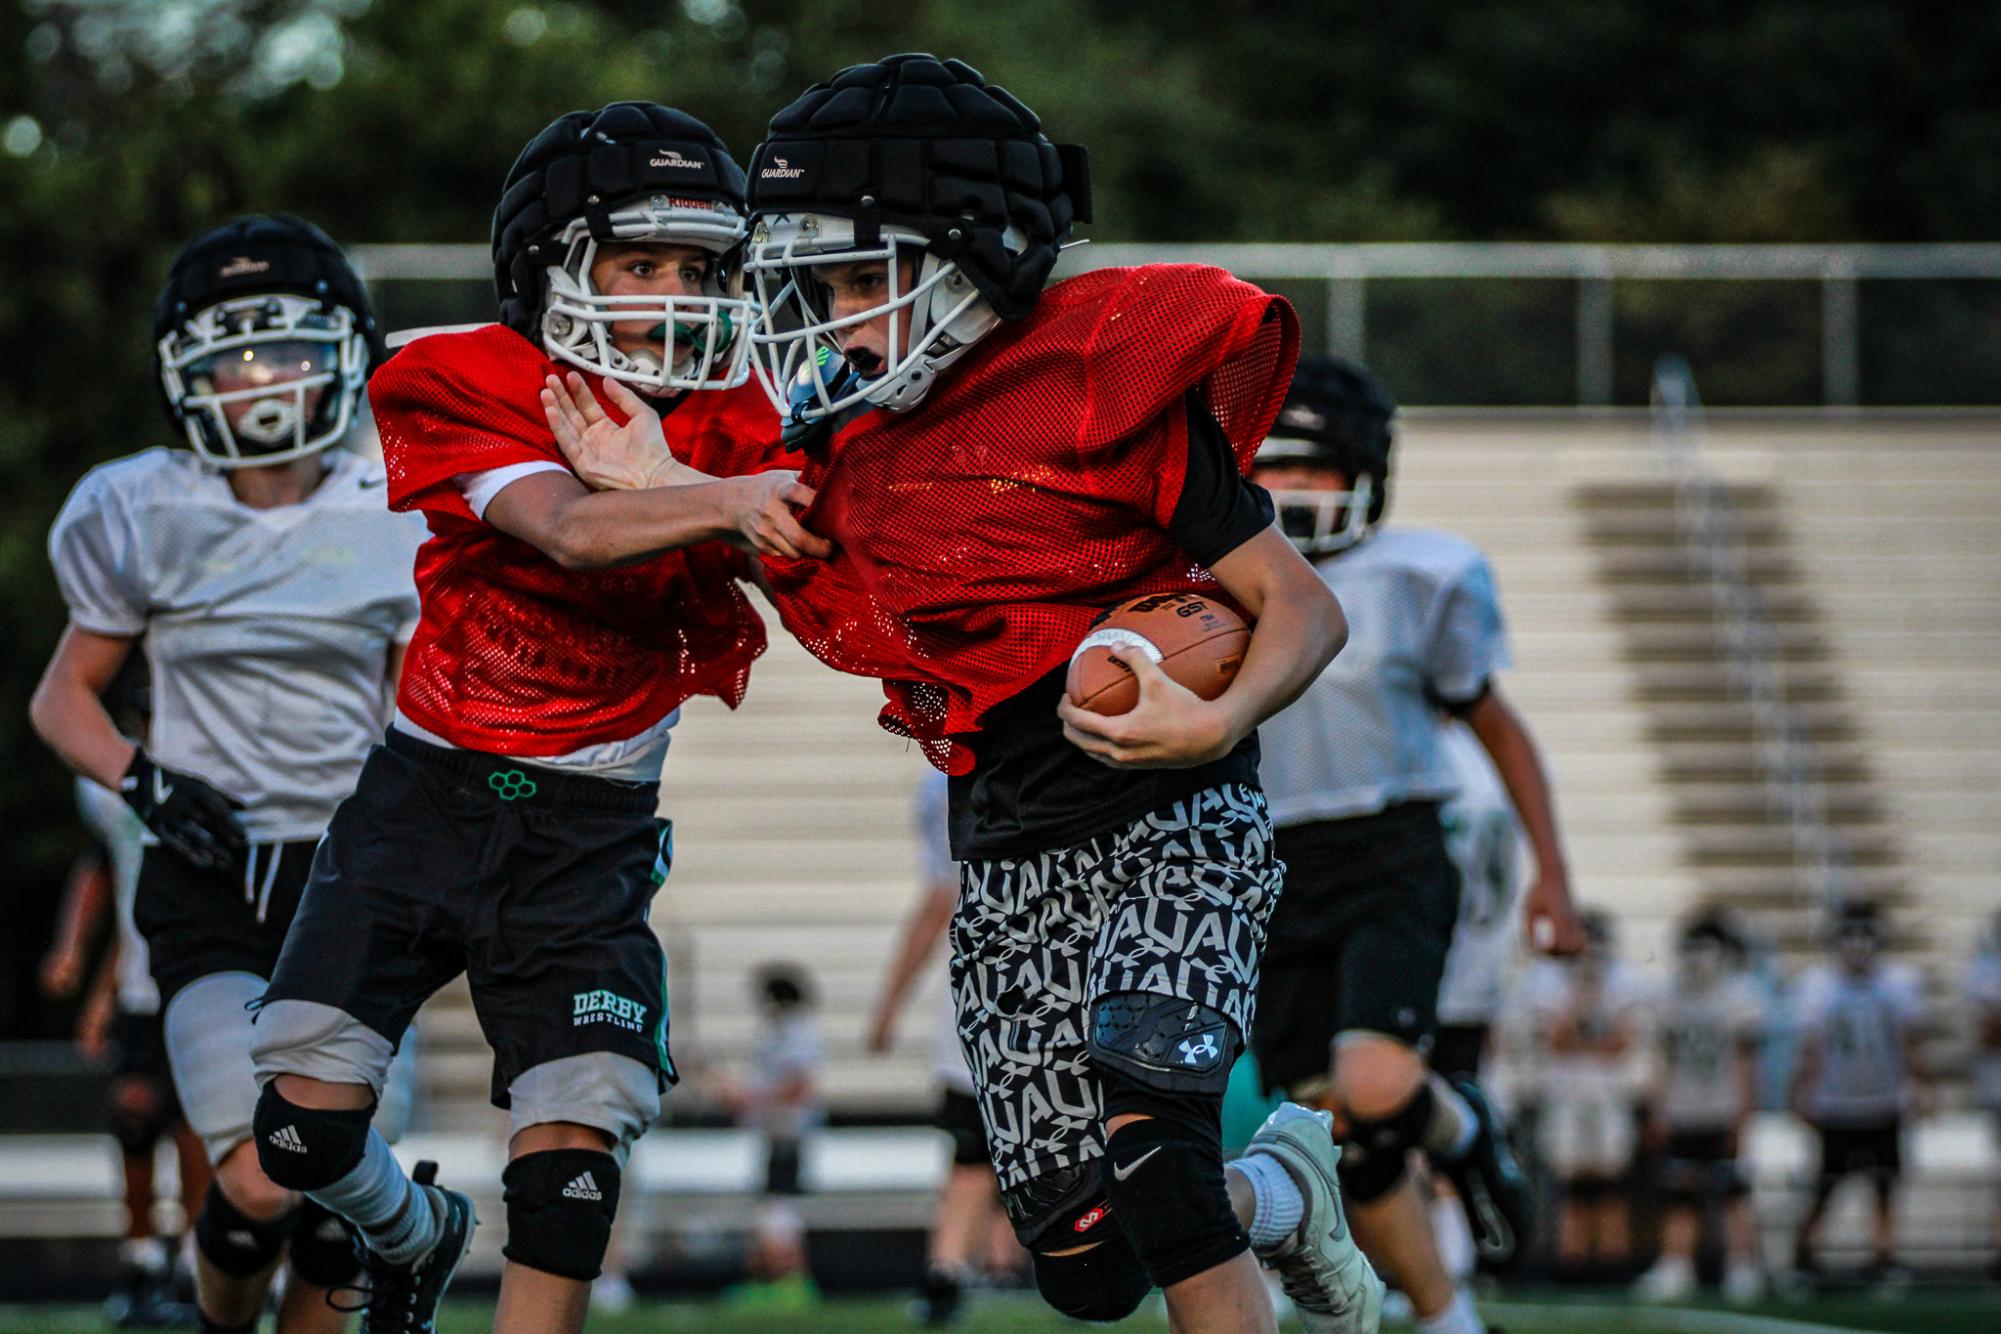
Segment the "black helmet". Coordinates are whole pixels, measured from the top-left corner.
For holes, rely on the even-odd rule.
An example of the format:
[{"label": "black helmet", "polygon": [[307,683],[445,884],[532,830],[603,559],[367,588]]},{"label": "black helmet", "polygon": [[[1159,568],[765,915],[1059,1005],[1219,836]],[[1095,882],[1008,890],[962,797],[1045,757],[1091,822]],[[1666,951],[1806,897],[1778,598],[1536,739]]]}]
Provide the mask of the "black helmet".
[{"label": "black helmet", "polygon": [[1350,491],[1275,491],[1285,532],[1304,553],[1319,554],[1343,550],[1362,540],[1387,511],[1396,404],[1386,389],[1363,365],[1336,356],[1302,358],[1272,431],[1255,456],[1258,465],[1301,464],[1342,472],[1353,478]]},{"label": "black helmet", "polygon": [[[562,360],[645,389],[672,390],[740,384],[748,374],[741,334],[751,312],[742,297],[737,262],[744,233],[744,175],[721,140],[705,124],[684,113],[652,103],[628,102],[563,115],[530,140],[510,169],[493,219],[491,243],[501,321]],[[674,243],[701,248],[713,256],[699,297],[613,298],[594,290],[589,273],[598,245],[617,241]],[[654,317],[661,325],[662,348],[628,357],[611,343],[608,331],[614,317],[626,322]]]},{"label": "black helmet", "polygon": [[[927,389],[931,376],[1002,319],[1021,319],[1035,306],[1073,224],[1090,216],[1088,159],[1082,147],[1051,143],[1032,110],[962,61],[908,53],[845,69],[774,115],[751,163],[750,199],[753,233],[746,265],[762,296],[759,368],[771,393],[800,420],[811,420],[864,401],[897,408],[913,406]],[[917,261],[909,291],[902,291],[897,265],[891,262],[891,299],[880,311],[907,310],[911,343],[871,377],[846,382],[847,393],[832,394],[815,368],[837,356],[814,285],[801,274],[813,266],[896,258],[907,253]],[[793,404],[793,380],[803,372],[815,393]]]},{"label": "black helmet", "polygon": [[[203,458],[220,467],[265,466],[326,449],[346,435],[368,375],[385,353],[365,287],[339,247],[322,230],[294,216],[243,216],[200,234],[177,254],[157,301],[153,320],[156,366],[168,414]],[[217,389],[217,371],[242,371],[245,364],[269,373],[260,383],[232,389]]]}]

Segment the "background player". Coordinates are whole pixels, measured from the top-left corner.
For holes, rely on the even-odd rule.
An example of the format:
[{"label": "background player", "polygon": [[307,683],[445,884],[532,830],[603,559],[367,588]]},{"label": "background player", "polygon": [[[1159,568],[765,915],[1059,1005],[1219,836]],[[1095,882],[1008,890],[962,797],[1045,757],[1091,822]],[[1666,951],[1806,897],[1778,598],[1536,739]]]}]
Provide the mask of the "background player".
[{"label": "background player", "polygon": [[1438,806],[1457,786],[1439,741],[1438,709],[1463,719],[1492,758],[1537,855],[1537,877],[1526,898],[1531,931],[1547,948],[1574,949],[1576,929],[1547,780],[1528,731],[1494,685],[1507,656],[1498,601],[1485,559],[1470,543],[1446,533],[1378,526],[1387,506],[1395,405],[1363,367],[1333,358],[1303,359],[1270,437],[1259,450],[1254,478],[1272,491],[1287,533],[1344,605],[1352,628],[1349,650],[1267,727],[1261,775],[1269,793],[1288,887],[1273,917],[1254,1046],[1266,1084],[1339,1111],[1345,1129],[1341,1179],[1357,1238],[1388,1278],[1410,1298],[1423,1330],[1479,1331],[1478,1317],[1441,1262],[1408,1154],[1428,1148],[1454,1178],[1470,1214],[1477,1245],[1491,1264],[1512,1260],[1525,1219],[1522,1181],[1478,1087],[1427,1075],[1424,1059],[1434,1036],[1438,988],[1458,915],[1459,878],[1447,851]]},{"label": "background player", "polygon": [[1797,1003],[1798,1047],[1793,1086],[1795,1110],[1813,1127],[1820,1141],[1820,1166],[1811,1202],[1799,1225],[1795,1243],[1795,1266],[1803,1275],[1819,1273],[1818,1232],[1834,1190],[1849,1176],[1866,1176],[1874,1194],[1874,1247],[1868,1273],[1877,1278],[1897,1277],[1895,1191],[1902,1172],[1901,1141],[1906,1110],[1922,1108],[1929,1098],[1918,1024],[1923,1014],[1920,980],[1909,970],[1887,964],[1882,957],[1884,925],[1878,905],[1865,901],[1848,904],[1837,913],[1829,938],[1832,960],[1801,978]]},{"label": "background player", "polygon": [[370,1124],[390,1057],[421,1001],[463,970],[495,1061],[492,1098],[512,1115],[505,1185],[509,1235],[496,1329],[540,1333],[580,1329],[608,1241],[627,1150],[657,1116],[661,1090],[677,1076],[668,1052],[664,953],[646,915],[672,860],[671,826],[657,818],[658,783],[680,703],[699,692],[739,701],[764,630],[732,578],[743,567],[721,538],[762,551],[824,551],[787,508],[812,498],[784,471],[622,495],[592,495],[564,466],[551,434],[559,397],[581,427],[613,412],[659,442],[663,426],[696,466],[734,474],[760,462],[777,425],[732,352],[744,315],[731,265],[743,232],[741,171],[702,123],[653,103],[621,103],[560,118],[529,142],[508,173],[492,231],[502,323],[414,340],[370,385],[394,509],[422,511],[432,532],[416,564],[423,605],[391,729],[335,818],[256,1028],[257,1142],[267,1172],[351,1220],[366,1241],[373,1321],[398,1329],[427,1329],[472,1232],[470,1199],[406,1177]]},{"label": "background player", "polygon": [[1738,1166],[1744,1132],[1756,1107],[1756,1058],[1763,1025],[1763,1003],[1742,969],[1743,945],[1726,918],[1714,910],[1698,913],[1681,931],[1665,1003],[1656,1009],[1657,1081],[1648,1116],[1649,1133],[1661,1158],[1661,1186],[1666,1198],[1658,1260],[1636,1285],[1637,1294],[1649,1300],[1683,1300],[1695,1292],[1698,1242],[1706,1222],[1721,1221],[1725,1253],[1724,1294],[1733,1302],[1755,1301],[1764,1290],[1748,1187]]},{"label": "background player", "polygon": [[[1051,1305],[1089,1319],[1121,1318],[1158,1282],[1179,1329],[1272,1328],[1270,1306],[1245,1241],[1278,1262],[1297,1303],[1318,1328],[1373,1329],[1381,1289],[1340,1226],[1325,1125],[1303,1110],[1252,1146],[1268,1171],[1224,1170],[1218,1113],[1230,1062],[1250,1023],[1262,927],[1280,882],[1255,777],[1255,725],[1308,682],[1341,643],[1339,607],[1271,525],[1269,503],[1238,472],[1275,410],[1298,343],[1289,307],[1215,270],[1168,266],[1105,272],[1041,291],[1072,220],[1089,211],[1083,151],[1049,143],[1031,112],[963,63],[910,54],[847,69],[777,114],[752,166],[754,228],[746,268],[759,284],[761,372],[822,495],[816,518],[839,543],[826,566],[767,560],[766,570],[788,627],[831,666],[886,680],[885,727],[915,738],[951,774],[952,850],[965,865],[953,936],[955,994],[1005,1201]],[[1141,703],[1117,720],[1084,713],[1063,701],[1065,661],[1098,610],[1141,593],[1211,586],[1189,566],[1199,562],[1258,622],[1242,669],[1220,701],[1205,704],[1141,660]],[[601,441],[607,458],[650,441]]]},{"label": "background player", "polygon": [[[31,705],[36,730],[76,773],[119,791],[150,831],[133,912],[160,992],[168,1052],[181,1103],[217,1168],[195,1224],[202,1328],[247,1331],[257,1320],[280,1253],[289,1245],[292,1274],[279,1320],[284,1330],[341,1328],[347,1315],[326,1305],[325,1291],[354,1277],[353,1250],[338,1223],[265,1175],[249,1142],[256,1091],[249,1060],[251,1005],[264,989],[296,909],[314,848],[383,723],[384,705],[418,609],[408,570],[422,527],[382,509],[382,467],[341,448],[381,344],[364,290],[337,247],[319,230],[294,218],[247,216],[200,235],[174,261],[153,320],[162,395],[192,451],[157,448],[93,469],[76,487],[50,534],[50,554],[71,618]],[[152,719],[142,742],[123,736],[99,697],[141,645],[152,668]]]},{"label": "background player", "polygon": [[[1976,1048],[1975,1091],[1979,1106],[1990,1118],[1997,1143],[2001,1143],[2001,910],[1997,910],[1983,934],[1973,955],[1968,960],[1963,981],[1963,993],[1970,1008]],[[1995,1253],[1991,1273],[2001,1278],[2001,1201],[1997,1201],[1994,1224]]]}]

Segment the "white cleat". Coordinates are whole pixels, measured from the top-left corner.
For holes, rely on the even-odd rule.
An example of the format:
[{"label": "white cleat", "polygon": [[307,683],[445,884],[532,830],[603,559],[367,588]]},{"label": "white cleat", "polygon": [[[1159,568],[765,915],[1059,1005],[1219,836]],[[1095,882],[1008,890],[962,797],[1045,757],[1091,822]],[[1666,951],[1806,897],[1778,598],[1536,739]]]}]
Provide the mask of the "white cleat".
[{"label": "white cleat", "polygon": [[1352,1238],[1342,1206],[1336,1168],[1341,1152],[1332,1140],[1332,1115],[1285,1103],[1269,1117],[1248,1146],[1245,1155],[1265,1153],[1277,1160],[1297,1182],[1305,1204],[1303,1223],[1293,1237],[1258,1256],[1277,1273],[1307,1334],[1377,1334],[1381,1319],[1385,1288]]},{"label": "white cleat", "polygon": [[1634,1295],[1638,1300],[1653,1303],[1667,1303],[1687,1301],[1697,1293],[1697,1278],[1692,1262],[1684,1258],[1663,1257],[1637,1279],[1634,1285]]}]

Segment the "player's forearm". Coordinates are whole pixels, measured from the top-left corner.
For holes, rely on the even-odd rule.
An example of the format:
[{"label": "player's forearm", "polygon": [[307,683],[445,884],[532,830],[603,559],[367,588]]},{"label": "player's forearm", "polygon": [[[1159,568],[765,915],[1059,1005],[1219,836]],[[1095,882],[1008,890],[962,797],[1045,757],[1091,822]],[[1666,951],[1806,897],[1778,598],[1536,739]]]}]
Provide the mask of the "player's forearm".
[{"label": "player's forearm", "polygon": [[646,490],[592,492],[574,498],[558,511],[544,552],[565,568],[578,570],[614,567],[703,542],[728,538],[735,533],[729,484],[721,481]]},{"label": "player's forearm", "polygon": [[1524,723],[1508,702],[1491,690],[1465,717],[1492,760],[1529,839],[1540,873],[1568,879],[1567,864],[1559,837],[1552,790],[1538,750]]},{"label": "player's forearm", "polygon": [[[1322,580],[1272,528],[1217,563],[1214,574],[1256,620],[1249,645],[1237,676],[1217,702],[1225,709],[1233,737],[1240,739],[1300,696],[1345,645],[1349,628],[1339,601]],[[1283,547],[1283,553],[1254,549],[1269,545],[1268,538]]]},{"label": "player's forearm", "polygon": [[121,735],[95,692],[86,684],[53,670],[41,682],[30,702],[30,720],[38,735],[72,771],[115,791],[136,753],[133,743]]},{"label": "player's forearm", "polygon": [[949,922],[954,905],[950,894],[941,894],[935,889],[928,889],[908,921],[897,954],[886,977],[878,1009],[882,1012],[892,1012],[898,1008],[916,977],[930,957]]}]

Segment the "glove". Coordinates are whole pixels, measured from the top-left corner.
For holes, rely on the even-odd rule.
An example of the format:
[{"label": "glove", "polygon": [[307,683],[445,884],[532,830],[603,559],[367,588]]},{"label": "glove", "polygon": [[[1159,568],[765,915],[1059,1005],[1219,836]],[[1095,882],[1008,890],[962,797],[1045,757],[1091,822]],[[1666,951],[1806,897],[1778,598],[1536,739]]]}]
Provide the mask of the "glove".
[{"label": "glove", "polygon": [[244,806],[200,779],[157,766],[141,747],[118,784],[121,795],[161,843],[200,869],[221,870],[234,863],[248,842],[236,813]]}]

